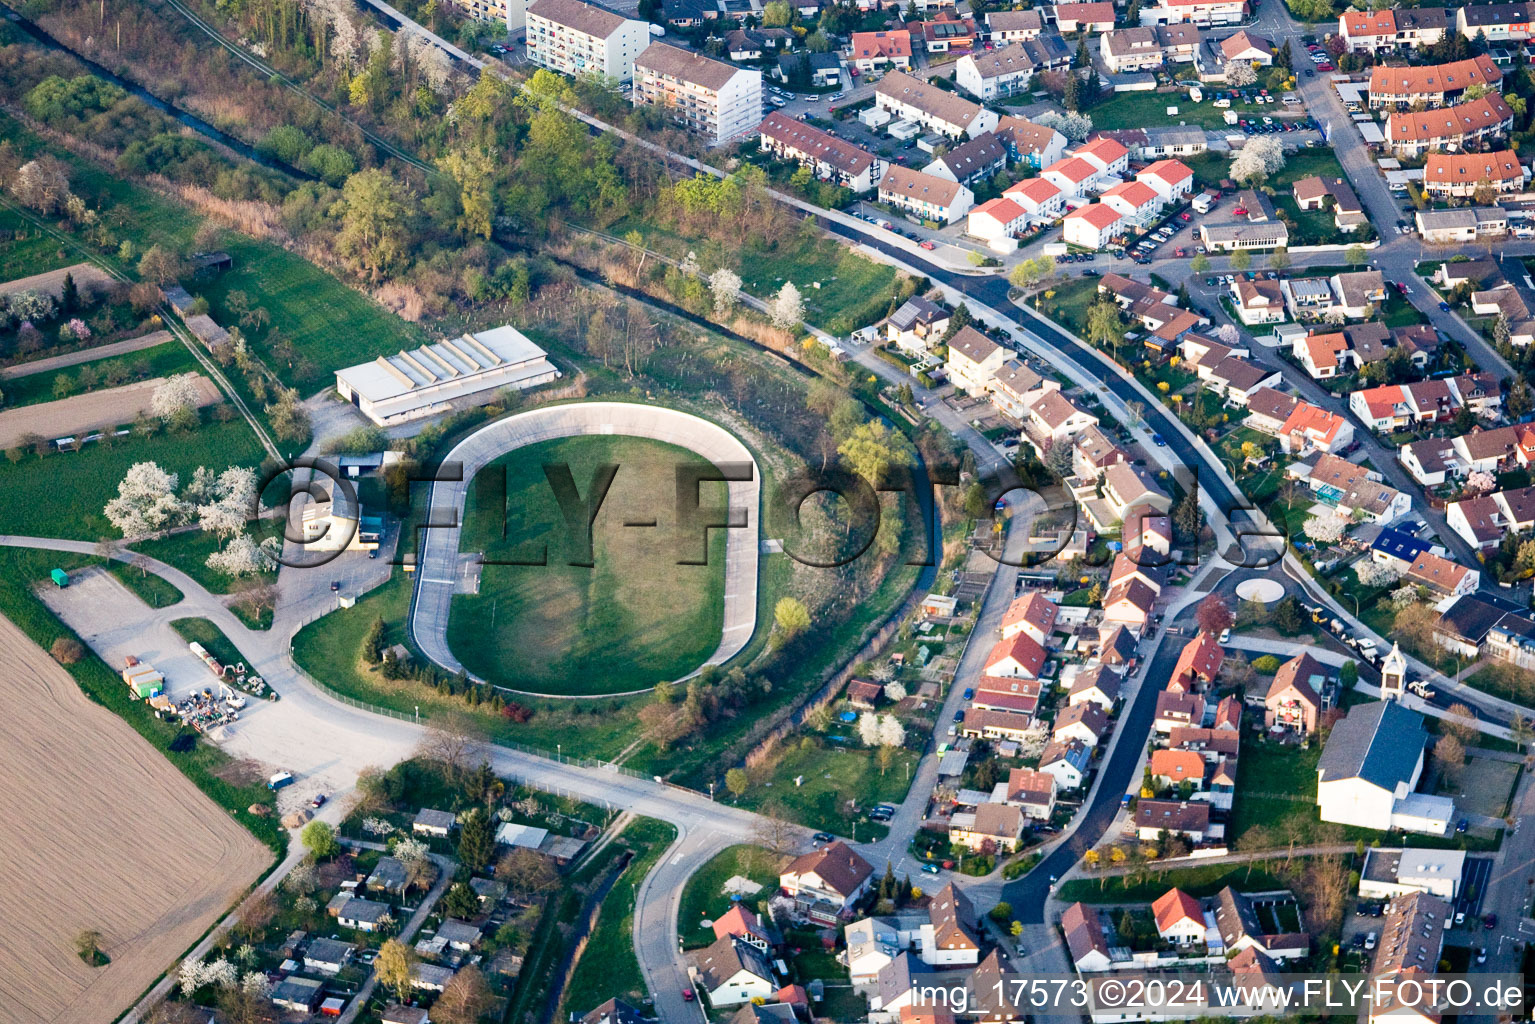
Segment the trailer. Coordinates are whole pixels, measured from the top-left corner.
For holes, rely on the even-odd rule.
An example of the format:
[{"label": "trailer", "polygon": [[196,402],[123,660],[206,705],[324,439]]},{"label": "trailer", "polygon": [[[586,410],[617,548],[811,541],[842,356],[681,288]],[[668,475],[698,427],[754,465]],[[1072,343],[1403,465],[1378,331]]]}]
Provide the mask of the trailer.
[{"label": "trailer", "polygon": [[59,568],[53,568],[50,574],[52,580],[58,587],[63,588],[67,587],[70,582],[70,578],[67,572]]},{"label": "trailer", "polygon": [[291,773],[285,771],[277,773],[270,777],[267,785],[270,790],[276,791],[294,782],[294,778]]}]

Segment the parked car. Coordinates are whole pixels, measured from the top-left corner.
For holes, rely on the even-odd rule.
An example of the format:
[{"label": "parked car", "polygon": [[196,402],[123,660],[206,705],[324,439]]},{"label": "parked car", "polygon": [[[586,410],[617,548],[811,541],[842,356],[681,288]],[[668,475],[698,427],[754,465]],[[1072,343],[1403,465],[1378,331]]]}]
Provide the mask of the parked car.
[{"label": "parked car", "polygon": [[965,717],[965,713],[964,709],[958,709],[953,716],[953,722],[958,723],[963,722]]},{"label": "parked car", "polygon": [[1440,301],[1438,304],[1438,308],[1443,312],[1450,312],[1451,308],[1448,302],[1444,301]]},{"label": "parked car", "polygon": [[1495,929],[1498,923],[1498,917],[1496,913],[1489,913],[1483,916],[1484,929],[1489,931]]},{"label": "parked car", "polygon": [[1152,433],[1152,439],[1154,444],[1159,447],[1166,447],[1166,442],[1160,433]]},{"label": "parked car", "polygon": [[972,687],[964,690],[962,698],[967,701],[974,699],[975,691],[973,687]]},{"label": "parked car", "polygon": [[835,836],[827,832],[821,831],[813,834],[812,838],[815,843],[829,843],[835,841]]},{"label": "parked car", "polygon": [[940,868],[935,864],[923,864],[921,870],[925,873],[936,875],[940,873]]},{"label": "parked car", "polygon": [[1487,957],[1487,952],[1485,947],[1480,947],[1477,952],[1476,959],[1476,964],[1485,964]]},{"label": "parked car", "polygon": [[319,793],[314,796],[310,803],[310,807],[317,809],[321,807],[326,803],[327,797],[325,793]]},{"label": "parked car", "polygon": [[924,240],[919,243],[919,247],[925,250],[933,250],[936,248],[934,243],[930,240]]},{"label": "parked car", "polygon": [[1376,932],[1372,931],[1366,936],[1364,949],[1368,950],[1372,950],[1376,947],[1378,939]]}]

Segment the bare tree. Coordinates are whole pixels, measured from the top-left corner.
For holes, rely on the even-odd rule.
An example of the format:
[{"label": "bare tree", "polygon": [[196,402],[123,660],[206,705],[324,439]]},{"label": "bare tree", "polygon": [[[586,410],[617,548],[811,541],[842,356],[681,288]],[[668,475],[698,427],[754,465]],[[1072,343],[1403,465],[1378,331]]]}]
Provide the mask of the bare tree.
[{"label": "bare tree", "polygon": [[507,884],[510,890],[519,895],[532,896],[550,891],[559,884],[559,876],[548,859],[530,849],[517,848],[505,855],[496,866],[496,877]]},{"label": "bare tree", "polygon": [[760,809],[758,819],[753,825],[751,832],[752,842],[768,850],[778,857],[784,857],[793,852],[799,841],[798,828],[783,817],[781,805],[771,801]]},{"label": "bare tree", "polygon": [[1447,717],[1443,719],[1441,728],[1446,735],[1454,737],[1459,740],[1463,747],[1473,745],[1480,733],[1476,726],[1476,715],[1465,703],[1456,703],[1447,708]]},{"label": "bare tree", "polygon": [[261,935],[277,914],[277,903],[271,891],[262,889],[252,893],[240,907],[236,923],[233,929],[235,935],[248,941],[253,941]]},{"label": "bare tree", "polygon": [[443,1024],[476,1024],[491,1005],[492,995],[488,985],[479,969],[471,965],[459,970],[449,982],[441,995],[431,1007],[432,1019]]},{"label": "bare tree", "polygon": [[1342,857],[1334,854],[1310,858],[1297,887],[1300,892],[1310,931],[1318,935],[1325,933],[1340,917],[1347,894],[1348,870]]},{"label": "bare tree", "polygon": [[434,715],[416,751],[417,757],[440,765],[447,779],[455,784],[460,782],[469,768],[488,756],[485,733],[480,723],[473,716],[461,711],[449,711]]}]

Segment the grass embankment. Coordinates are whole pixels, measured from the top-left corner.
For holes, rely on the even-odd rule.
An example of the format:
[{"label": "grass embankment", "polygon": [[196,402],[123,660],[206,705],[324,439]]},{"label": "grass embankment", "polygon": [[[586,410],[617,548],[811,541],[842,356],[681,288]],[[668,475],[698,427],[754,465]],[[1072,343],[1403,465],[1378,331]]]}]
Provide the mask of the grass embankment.
[{"label": "grass embankment", "polygon": [[654,867],[677,836],[675,827],[665,822],[648,818],[639,818],[631,823],[614,843],[627,848],[634,855],[602,903],[597,920],[588,938],[563,997],[564,1010],[559,1019],[569,1019],[569,1012],[580,1014],[590,1011],[609,997],[617,997],[638,1006],[646,996],[646,987],[633,945],[635,899],[637,887]]}]

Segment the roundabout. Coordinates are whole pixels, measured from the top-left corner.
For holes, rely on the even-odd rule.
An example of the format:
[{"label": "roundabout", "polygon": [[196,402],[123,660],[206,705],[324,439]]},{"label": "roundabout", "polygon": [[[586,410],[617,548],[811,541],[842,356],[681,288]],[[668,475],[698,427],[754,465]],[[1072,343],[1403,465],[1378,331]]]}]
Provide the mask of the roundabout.
[{"label": "roundabout", "polygon": [[1285,587],[1277,580],[1260,577],[1254,577],[1242,581],[1236,585],[1236,595],[1241,601],[1258,602],[1266,606],[1281,600],[1285,593]]},{"label": "roundabout", "polygon": [[[513,693],[562,698],[631,695],[727,661],[745,648],[756,626],[759,543],[760,471],[748,447],[715,423],[677,410],[620,402],[595,402],[553,406],[505,417],[475,431],[449,450],[428,497],[432,526],[420,530],[419,566],[408,625],[416,645],[437,666]],[[728,507],[743,527],[704,529],[720,512],[728,491]],[[694,483],[717,467],[751,479]],[[703,520],[689,522],[691,498],[696,496]],[[582,544],[583,522],[590,522],[590,545]]]}]

